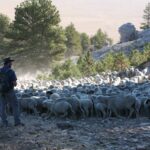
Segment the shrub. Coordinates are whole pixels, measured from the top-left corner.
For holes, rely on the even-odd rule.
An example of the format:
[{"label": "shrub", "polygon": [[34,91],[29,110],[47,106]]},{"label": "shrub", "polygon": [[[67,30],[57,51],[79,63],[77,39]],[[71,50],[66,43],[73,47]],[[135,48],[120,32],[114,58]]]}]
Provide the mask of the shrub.
[{"label": "shrub", "polygon": [[145,61],[146,58],[144,58],[144,53],[139,51],[140,50],[133,50],[130,55],[129,57],[130,61],[130,64],[133,66],[137,66],[141,64],[141,63]]},{"label": "shrub", "polygon": [[114,61],[113,70],[119,71],[123,71],[124,70],[130,66],[130,62],[128,58],[123,52],[118,52],[120,53],[116,53],[114,56]]},{"label": "shrub", "polygon": [[83,76],[87,76],[92,75],[96,73],[96,64],[91,55],[90,51],[88,51],[85,55],[80,57],[77,63],[77,67],[78,67]]},{"label": "shrub", "polygon": [[68,60],[63,64],[61,65],[57,65],[56,68],[55,66],[52,72],[52,76],[53,75],[55,79],[62,79],[60,80],[65,79],[71,77],[77,77],[75,78],[81,77],[81,74],[79,70],[75,64],[73,64],[73,63],[70,59]]}]

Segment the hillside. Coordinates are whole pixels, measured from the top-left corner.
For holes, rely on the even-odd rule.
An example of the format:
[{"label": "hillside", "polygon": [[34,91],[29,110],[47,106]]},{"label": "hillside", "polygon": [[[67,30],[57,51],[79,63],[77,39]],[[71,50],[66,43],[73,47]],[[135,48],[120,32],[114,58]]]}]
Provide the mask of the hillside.
[{"label": "hillside", "polygon": [[[124,40],[128,42],[121,42],[117,44],[115,44],[111,46],[104,47],[101,49],[93,52],[92,54],[94,59],[98,60],[99,59],[104,57],[107,53],[111,51],[115,53],[117,52],[121,52],[121,51],[127,54],[129,54],[132,50],[136,49],[141,50],[143,50],[144,46],[150,42],[150,29],[146,29],[148,30],[140,31],[136,31],[137,35],[138,36],[133,39],[135,40],[130,40],[129,42],[127,38],[127,40]],[[128,30],[127,28],[126,30]]]}]

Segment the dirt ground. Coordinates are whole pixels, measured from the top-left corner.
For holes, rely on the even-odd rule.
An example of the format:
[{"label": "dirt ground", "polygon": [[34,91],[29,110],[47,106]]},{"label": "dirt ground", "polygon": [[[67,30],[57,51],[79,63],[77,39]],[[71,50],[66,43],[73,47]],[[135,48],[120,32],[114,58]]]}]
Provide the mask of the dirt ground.
[{"label": "dirt ground", "polygon": [[21,120],[25,123],[25,127],[13,127],[13,117],[8,117],[10,125],[8,128],[0,127],[0,150],[150,150],[150,119],[146,118],[134,119],[130,119],[122,118],[124,119],[113,118],[107,119],[93,118],[89,118],[77,120],[65,119],[58,118],[44,119],[40,117],[36,116],[26,115],[22,115]]}]

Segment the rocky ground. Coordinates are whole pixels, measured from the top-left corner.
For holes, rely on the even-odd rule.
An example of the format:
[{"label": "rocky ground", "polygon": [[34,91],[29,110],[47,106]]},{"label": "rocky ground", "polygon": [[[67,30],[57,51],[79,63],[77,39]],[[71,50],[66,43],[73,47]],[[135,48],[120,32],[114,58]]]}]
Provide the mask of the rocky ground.
[{"label": "rocky ground", "polygon": [[89,118],[77,120],[56,118],[53,118],[46,120],[40,117],[28,115],[22,115],[22,119],[25,124],[25,127],[13,127],[13,118],[11,117],[8,118],[10,125],[8,128],[0,128],[0,150],[63,150],[122,150],[150,150],[150,119],[146,118],[134,119],[128,119],[124,118],[120,119],[116,118],[105,119],[95,118]]}]

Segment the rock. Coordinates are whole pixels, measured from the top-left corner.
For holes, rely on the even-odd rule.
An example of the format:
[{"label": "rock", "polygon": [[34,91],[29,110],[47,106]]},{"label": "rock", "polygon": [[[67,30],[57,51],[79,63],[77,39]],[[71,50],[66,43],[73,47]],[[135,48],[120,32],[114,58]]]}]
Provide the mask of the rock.
[{"label": "rock", "polygon": [[149,37],[150,35],[150,29],[146,29],[142,31],[139,31],[138,34],[138,38],[142,38]]},{"label": "rock", "polygon": [[127,24],[123,24],[119,29],[120,37],[120,43],[131,41],[136,40],[138,36],[137,37],[137,32],[135,26],[134,25],[130,23],[125,23]]}]

